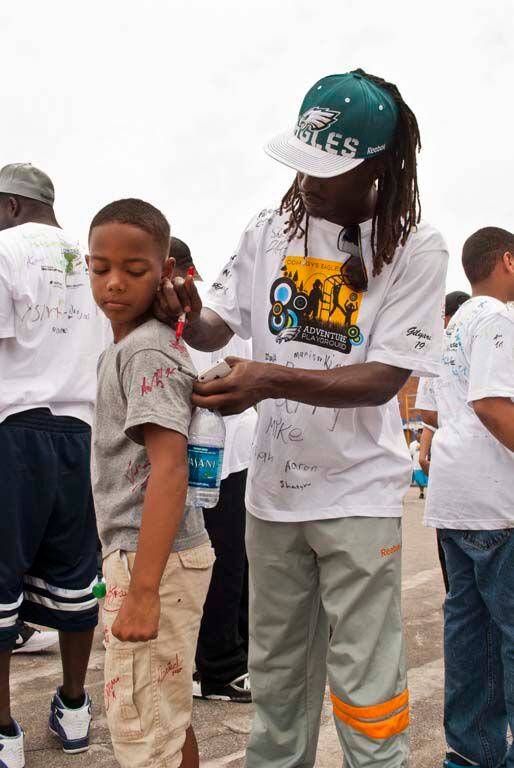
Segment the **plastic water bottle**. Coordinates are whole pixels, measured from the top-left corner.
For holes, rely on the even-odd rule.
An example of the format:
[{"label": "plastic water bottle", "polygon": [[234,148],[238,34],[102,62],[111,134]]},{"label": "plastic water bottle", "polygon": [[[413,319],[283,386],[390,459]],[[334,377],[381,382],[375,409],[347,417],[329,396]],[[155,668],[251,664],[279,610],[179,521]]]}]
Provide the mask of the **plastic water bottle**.
[{"label": "plastic water bottle", "polygon": [[219,498],[226,429],[223,418],[219,413],[197,408],[194,412],[190,425],[188,446],[189,479],[186,503],[191,506],[206,508],[215,507]]}]

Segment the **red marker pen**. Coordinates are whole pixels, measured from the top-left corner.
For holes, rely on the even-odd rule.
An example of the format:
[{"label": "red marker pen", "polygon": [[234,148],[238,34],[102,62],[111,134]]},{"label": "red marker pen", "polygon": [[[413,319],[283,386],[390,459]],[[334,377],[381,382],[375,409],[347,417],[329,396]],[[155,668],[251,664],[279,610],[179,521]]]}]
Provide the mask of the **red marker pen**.
[{"label": "red marker pen", "polygon": [[[183,334],[186,322],[186,314],[184,311],[179,317],[177,322],[176,331],[176,338],[177,342],[180,340]],[[190,266],[187,271],[187,277],[194,277],[195,271],[194,266]]]}]

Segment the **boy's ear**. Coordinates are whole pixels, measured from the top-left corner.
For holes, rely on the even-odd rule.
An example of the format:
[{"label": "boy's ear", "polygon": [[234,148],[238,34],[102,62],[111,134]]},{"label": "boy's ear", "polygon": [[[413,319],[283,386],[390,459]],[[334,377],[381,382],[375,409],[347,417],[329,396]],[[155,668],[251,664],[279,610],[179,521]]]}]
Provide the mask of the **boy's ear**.
[{"label": "boy's ear", "polygon": [[165,278],[171,278],[174,271],[176,262],[175,258],[169,256],[165,261],[163,266],[162,277]]},{"label": "boy's ear", "polygon": [[508,251],[504,253],[503,257],[503,261],[505,266],[508,271],[512,274],[514,273],[514,255],[510,252]]},{"label": "boy's ear", "polygon": [[89,254],[86,254],[85,257],[86,263],[89,271],[90,267],[90,258]]}]

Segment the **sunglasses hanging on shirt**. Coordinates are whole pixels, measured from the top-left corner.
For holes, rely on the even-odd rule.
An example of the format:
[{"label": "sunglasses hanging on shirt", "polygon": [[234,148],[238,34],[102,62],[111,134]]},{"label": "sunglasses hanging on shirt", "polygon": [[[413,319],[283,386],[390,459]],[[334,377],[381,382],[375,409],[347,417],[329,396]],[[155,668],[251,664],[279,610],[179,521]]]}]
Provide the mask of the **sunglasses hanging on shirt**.
[{"label": "sunglasses hanging on shirt", "polygon": [[363,255],[360,226],[356,224],[343,228],[339,234],[337,245],[339,251],[348,255],[348,259],[343,262],[343,273],[342,275],[343,283],[348,287],[359,293],[368,291],[368,276]]}]

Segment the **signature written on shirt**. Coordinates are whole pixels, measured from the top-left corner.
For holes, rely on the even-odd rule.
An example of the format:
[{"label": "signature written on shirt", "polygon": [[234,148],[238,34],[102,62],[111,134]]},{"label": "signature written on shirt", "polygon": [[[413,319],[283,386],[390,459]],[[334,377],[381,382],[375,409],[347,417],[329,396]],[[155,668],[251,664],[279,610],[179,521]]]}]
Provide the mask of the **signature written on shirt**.
[{"label": "signature written on shirt", "polygon": [[426,346],[426,342],[432,340],[432,336],[416,326],[411,326],[407,331],[405,335],[408,337],[412,336],[417,339],[414,349],[422,349]]},{"label": "signature written on shirt", "polygon": [[152,392],[155,387],[164,388],[164,380],[169,378],[176,372],[176,368],[169,367],[165,368],[162,367],[155,370],[151,376],[144,375],[141,384],[140,393],[142,397]]},{"label": "signature written on shirt", "polygon": [[144,489],[149,479],[150,475],[151,464],[148,460],[144,462],[133,462],[130,459],[125,475],[129,482],[131,487],[131,493],[135,493],[139,490]]},{"label": "signature written on shirt", "polygon": [[39,304],[39,303],[26,305],[27,307],[21,318],[21,322],[28,322],[32,323],[43,322],[50,320],[62,319],[75,320],[89,320],[92,315],[88,312],[84,312],[72,304],[68,305],[61,303],[57,305]]}]

